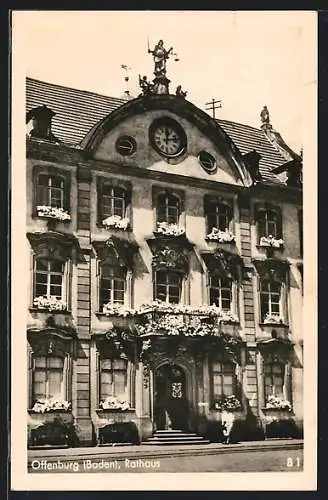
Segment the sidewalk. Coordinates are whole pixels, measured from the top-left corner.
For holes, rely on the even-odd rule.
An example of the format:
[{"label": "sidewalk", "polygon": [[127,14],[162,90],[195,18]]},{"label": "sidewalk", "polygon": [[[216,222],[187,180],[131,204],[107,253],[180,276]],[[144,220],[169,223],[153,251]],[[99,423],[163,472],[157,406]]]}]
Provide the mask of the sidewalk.
[{"label": "sidewalk", "polygon": [[119,445],[112,445],[97,447],[57,449],[50,449],[28,450],[28,461],[30,462],[34,459],[47,459],[68,460],[113,458],[113,459],[159,457],[167,456],[204,455],[210,455],[239,452],[246,452],[282,449],[303,449],[303,440],[295,439],[268,439],[264,441],[241,442],[241,443],[227,445],[220,443],[216,443],[192,445],[156,445],[152,444],[132,445],[125,446]]}]

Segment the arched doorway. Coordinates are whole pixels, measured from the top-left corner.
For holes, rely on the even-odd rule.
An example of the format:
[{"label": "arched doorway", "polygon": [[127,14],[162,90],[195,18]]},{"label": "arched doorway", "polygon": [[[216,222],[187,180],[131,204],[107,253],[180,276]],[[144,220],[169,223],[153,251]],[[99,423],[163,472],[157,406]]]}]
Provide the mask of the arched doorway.
[{"label": "arched doorway", "polygon": [[187,385],[186,374],[183,368],[176,364],[168,363],[159,367],[155,372],[155,396],[154,401],[155,405],[155,422],[156,430],[173,429],[188,430],[189,414],[189,406],[187,394]]}]

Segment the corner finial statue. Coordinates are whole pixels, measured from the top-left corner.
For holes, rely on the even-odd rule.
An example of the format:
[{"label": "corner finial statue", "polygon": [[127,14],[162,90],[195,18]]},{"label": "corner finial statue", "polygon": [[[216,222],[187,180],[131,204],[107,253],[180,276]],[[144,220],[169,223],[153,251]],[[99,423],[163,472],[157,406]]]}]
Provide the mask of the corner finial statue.
[{"label": "corner finial statue", "polygon": [[266,105],[265,105],[262,110],[260,114],[260,119],[261,117],[262,124],[270,124],[270,117],[268,109]]},{"label": "corner finial statue", "polygon": [[152,51],[148,46],[148,53],[151,53],[153,55],[154,63],[155,63],[154,72],[155,77],[166,77],[166,60],[169,59],[169,56],[173,49],[173,47],[172,47],[168,50],[165,49],[163,40],[159,40],[159,41],[156,45]]}]

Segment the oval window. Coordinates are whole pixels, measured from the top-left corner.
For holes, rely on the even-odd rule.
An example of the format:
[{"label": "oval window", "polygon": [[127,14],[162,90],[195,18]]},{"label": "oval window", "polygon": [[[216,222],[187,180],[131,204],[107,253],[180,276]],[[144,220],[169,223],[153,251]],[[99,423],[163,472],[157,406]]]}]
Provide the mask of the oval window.
[{"label": "oval window", "polygon": [[201,151],[198,156],[198,159],[201,165],[207,173],[215,173],[217,169],[217,166],[215,158],[209,153],[205,151]]},{"label": "oval window", "polygon": [[136,150],[137,146],[136,142],[134,138],[129,136],[122,136],[117,139],[117,140],[115,145],[116,149],[121,155],[126,156],[132,155]]}]

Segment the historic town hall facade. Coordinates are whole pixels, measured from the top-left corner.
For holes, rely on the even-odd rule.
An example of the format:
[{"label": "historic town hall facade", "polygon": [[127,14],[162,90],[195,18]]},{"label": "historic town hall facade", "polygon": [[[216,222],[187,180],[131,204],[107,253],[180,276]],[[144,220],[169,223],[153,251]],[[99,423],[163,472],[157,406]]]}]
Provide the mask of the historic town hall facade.
[{"label": "historic town hall facade", "polygon": [[170,55],[160,43],[154,48],[155,80],[140,79],[141,95],[134,99],[117,99],[26,78],[27,166],[27,250],[30,256],[29,307],[27,314],[28,388],[28,446],[48,444],[74,445],[118,441],[143,442],[150,438],[160,443],[166,436],[175,441],[196,442],[221,440],[221,411],[228,410],[235,414],[235,439],[261,439],[270,435],[300,435],[302,431],[303,400],[302,285],[302,158],[292,151],[271,124],[267,108],[262,109],[260,128],[214,119],[188,101],[181,88],[171,92],[166,74],[166,60]]}]

